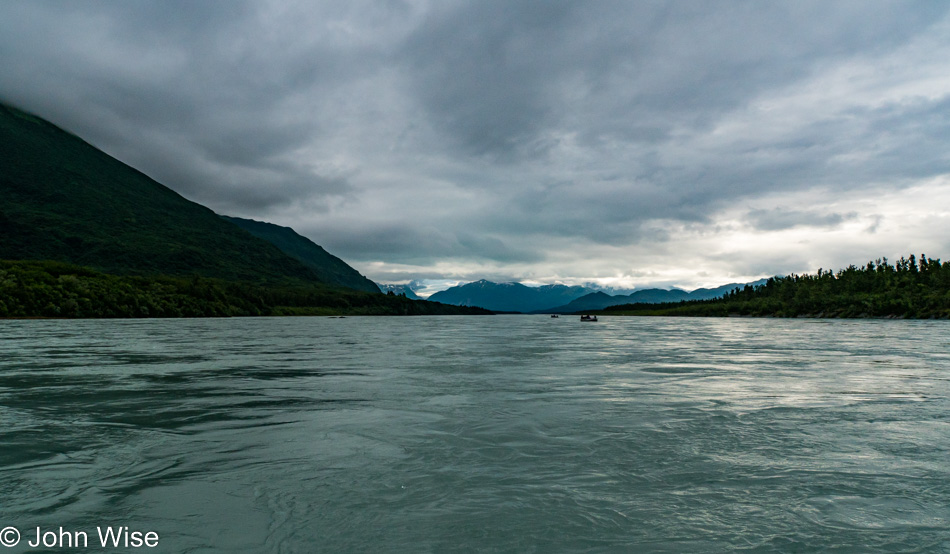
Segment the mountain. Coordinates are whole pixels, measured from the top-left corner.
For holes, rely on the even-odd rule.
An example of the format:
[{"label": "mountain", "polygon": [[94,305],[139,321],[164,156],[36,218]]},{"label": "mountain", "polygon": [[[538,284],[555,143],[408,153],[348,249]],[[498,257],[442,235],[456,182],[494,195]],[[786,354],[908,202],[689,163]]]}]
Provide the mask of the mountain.
[{"label": "mountain", "polygon": [[484,280],[474,282],[449,288],[431,295],[427,300],[460,306],[476,306],[496,311],[517,312],[530,312],[542,309],[548,306],[564,304],[591,292],[591,290],[583,287],[560,285],[546,285],[539,287],[531,287],[518,283],[496,283]]},{"label": "mountain", "polygon": [[422,299],[413,291],[410,285],[404,284],[392,284],[376,283],[380,291],[387,293],[392,292],[396,295],[405,295],[408,299],[418,300]]},{"label": "mountain", "polygon": [[[732,283],[711,289],[697,289],[691,292],[678,289],[643,289],[624,295],[612,295],[586,287],[559,285],[546,285],[538,287],[531,287],[517,283],[495,283],[483,280],[456,286],[433,294],[428,300],[456,306],[476,306],[499,312],[550,313],[570,313],[602,310],[607,307],[623,304],[659,304],[665,302],[678,302],[682,300],[701,300],[720,297],[733,289],[745,287],[745,283]],[[755,285],[765,283],[763,279],[750,284]]]},{"label": "mountain", "polygon": [[319,280],[326,283],[367,292],[381,292],[375,284],[337,257],[328,253],[325,249],[297,233],[293,229],[266,222],[227,216],[220,216],[251,234],[272,244],[288,255],[299,261],[313,272]]},{"label": "mountain", "polygon": [[[688,292],[678,289],[667,290],[654,288],[638,290],[626,295],[612,295],[583,286],[549,285],[531,287],[517,283],[496,283],[484,280],[449,288],[431,295],[429,300],[460,306],[476,306],[495,311],[532,313],[570,313],[602,310],[607,307],[624,304],[677,302],[685,300],[717,298],[736,288],[743,288],[746,284],[733,283],[710,289],[703,288]],[[754,286],[764,283],[764,279],[750,284]]]},{"label": "mountain", "polygon": [[732,283],[711,289],[702,288],[689,292],[678,289],[643,289],[630,294],[613,296],[600,292],[585,295],[567,304],[543,310],[537,312],[552,313],[571,313],[602,310],[608,307],[627,304],[653,304],[671,302],[679,302],[685,300],[701,300],[718,298],[737,288],[742,288],[747,285],[756,286],[766,283],[767,279],[763,279],[750,283]]},{"label": "mountain", "polygon": [[652,303],[675,302],[689,298],[689,293],[678,289],[667,290],[661,289],[643,289],[627,295],[612,296],[602,292],[586,295],[567,304],[542,310],[546,313],[569,313],[601,310],[607,307],[621,304],[638,303]]},{"label": "mountain", "polygon": [[256,237],[203,206],[190,201],[138,171],[113,158],[75,136],[36,116],[0,103],[0,259],[56,260],[117,274],[202,276],[229,280],[268,283],[308,283],[325,282],[314,270],[266,241]]}]

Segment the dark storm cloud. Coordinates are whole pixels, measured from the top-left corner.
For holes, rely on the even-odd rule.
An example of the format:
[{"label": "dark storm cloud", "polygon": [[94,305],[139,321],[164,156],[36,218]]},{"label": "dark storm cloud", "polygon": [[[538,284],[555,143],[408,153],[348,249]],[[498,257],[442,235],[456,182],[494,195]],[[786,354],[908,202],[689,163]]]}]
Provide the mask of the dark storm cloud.
[{"label": "dark storm cloud", "polygon": [[531,157],[551,145],[546,133],[562,129],[579,131],[586,144],[601,145],[608,139],[654,144],[668,138],[676,127],[704,128],[716,120],[718,113],[739,106],[764,89],[777,87],[802,77],[824,60],[896,45],[928,25],[946,8],[934,3],[912,11],[895,4],[877,4],[872,11],[862,2],[803,2],[764,5],[750,2],[706,3],[684,2],[518,2],[491,0],[435,9],[406,45],[405,54],[416,94],[439,126],[470,154],[491,154],[503,159],[519,155]]},{"label": "dark storm cloud", "polygon": [[532,152],[541,133],[554,117],[553,111],[558,101],[554,87],[563,76],[563,67],[554,51],[564,39],[576,9],[565,3],[521,4],[516,2],[492,1],[458,6],[439,5],[409,41],[402,53],[410,74],[415,94],[423,104],[437,126],[453,137],[464,150],[476,155],[489,154],[505,159]]},{"label": "dark storm cloud", "polygon": [[310,100],[362,75],[362,68],[373,67],[374,53],[360,46],[341,51],[331,38],[311,39],[306,24],[270,14],[264,4],[241,2],[143,2],[63,3],[10,4],[3,42],[17,47],[3,50],[16,54],[2,59],[6,71],[1,94],[10,101],[39,112],[193,198],[249,209],[311,195],[339,194],[346,184],[337,176],[301,171],[300,164],[280,158],[335,130],[324,127],[318,104]]},{"label": "dark storm cloud", "polygon": [[[808,76],[818,67],[862,53],[889,51],[928,27],[946,8],[937,4],[917,4],[910,11],[897,4],[881,4],[868,11],[866,3],[800,3],[763,6],[744,2],[715,4],[609,2],[526,4],[507,2],[482,2],[434,11],[411,39],[405,51],[415,94],[435,125],[464,156],[484,156],[501,163],[527,162],[550,155],[563,136],[574,133],[577,146],[603,152],[618,148],[628,161],[625,165],[605,156],[605,171],[586,174],[559,187],[524,186],[514,200],[490,216],[495,229],[581,235],[599,242],[635,241],[643,235],[641,224],[653,217],[703,222],[714,208],[745,196],[808,188],[827,180],[832,165],[837,186],[857,186],[884,178],[906,178],[907,163],[920,168],[914,176],[935,175],[949,170],[947,161],[930,135],[909,129],[894,144],[880,145],[876,160],[841,161],[846,155],[881,141],[872,122],[896,130],[890,119],[909,125],[940,126],[924,112],[941,113],[939,102],[916,107],[894,106],[817,121],[772,140],[757,133],[732,138],[728,144],[712,146],[706,157],[690,151],[683,159],[667,159],[674,144],[709,131],[721,117],[769,90],[777,90]],[[914,161],[895,164],[888,161],[909,148],[919,152]]]},{"label": "dark storm cloud", "polygon": [[936,2],[675,2],[486,0],[474,2],[355,1],[351,2],[234,1],[7,2],[0,5],[0,98],[47,117],[176,190],[219,211],[291,224],[348,260],[432,265],[441,260],[539,265],[574,248],[582,256],[591,244],[618,247],[661,243],[674,237],[672,226],[713,226],[718,213],[735,206],[760,231],[833,226],[858,217],[848,207],[820,213],[812,205],[763,206],[743,203],[772,194],[795,195],[820,187],[832,195],[875,185],[892,190],[950,172],[950,87],[946,81],[948,4]]}]

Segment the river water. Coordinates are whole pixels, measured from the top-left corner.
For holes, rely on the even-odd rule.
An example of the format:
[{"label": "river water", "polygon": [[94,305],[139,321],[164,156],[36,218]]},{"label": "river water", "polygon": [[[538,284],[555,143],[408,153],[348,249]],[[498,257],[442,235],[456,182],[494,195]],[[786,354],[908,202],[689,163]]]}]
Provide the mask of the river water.
[{"label": "river water", "polygon": [[[159,537],[153,552],[950,552],[950,323],[938,321],[867,321],[613,317],[592,323],[536,316],[158,320],[0,321],[0,539],[22,538],[9,552],[61,551],[65,539],[89,540],[68,551],[101,550],[97,532],[109,525]],[[51,543],[36,542],[37,526]]]}]

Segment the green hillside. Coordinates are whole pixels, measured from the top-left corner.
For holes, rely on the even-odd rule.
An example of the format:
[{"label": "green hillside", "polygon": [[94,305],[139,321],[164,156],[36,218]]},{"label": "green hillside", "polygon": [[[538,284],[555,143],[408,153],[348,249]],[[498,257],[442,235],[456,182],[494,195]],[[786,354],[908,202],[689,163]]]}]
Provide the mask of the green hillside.
[{"label": "green hillside", "polygon": [[255,236],[272,244],[288,255],[296,259],[312,271],[322,282],[368,292],[380,292],[378,286],[341,260],[310,240],[300,235],[290,228],[264,222],[234,217],[222,216],[226,220],[240,227]]},{"label": "green hillside", "polygon": [[0,103],[0,259],[56,260],[121,274],[197,275],[222,279],[277,283],[317,281],[313,272],[266,241],[257,238],[221,218],[209,209],[187,199],[51,123]]}]

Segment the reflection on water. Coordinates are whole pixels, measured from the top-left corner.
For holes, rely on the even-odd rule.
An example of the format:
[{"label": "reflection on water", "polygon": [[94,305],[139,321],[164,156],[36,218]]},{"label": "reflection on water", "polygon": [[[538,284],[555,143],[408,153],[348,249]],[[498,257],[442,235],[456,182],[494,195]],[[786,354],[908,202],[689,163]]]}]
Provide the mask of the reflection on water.
[{"label": "reflection on water", "polygon": [[103,321],[0,321],[0,527],[94,530],[104,524],[159,532],[161,552],[294,552],[595,551],[950,552],[950,328],[946,322],[607,318],[595,325],[537,316],[349,318]]}]

